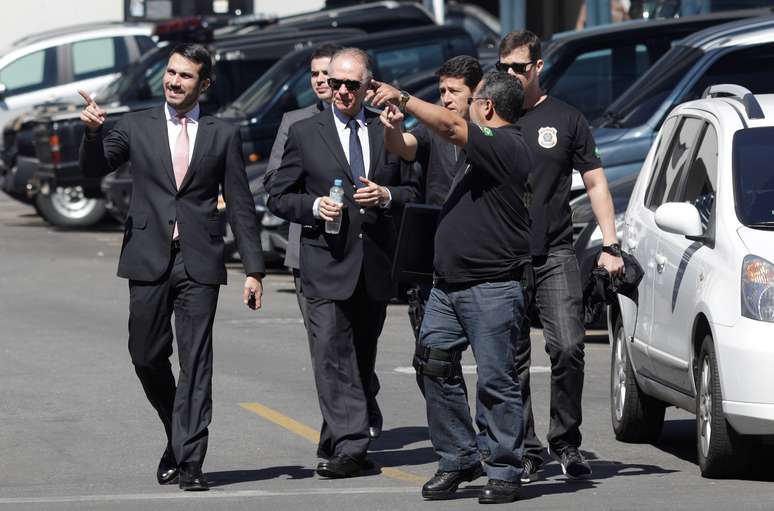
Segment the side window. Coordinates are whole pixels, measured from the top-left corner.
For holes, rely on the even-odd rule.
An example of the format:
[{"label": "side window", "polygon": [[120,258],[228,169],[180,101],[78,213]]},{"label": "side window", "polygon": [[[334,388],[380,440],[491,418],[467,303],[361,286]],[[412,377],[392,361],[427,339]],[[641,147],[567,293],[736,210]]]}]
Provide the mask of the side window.
[{"label": "side window", "polygon": [[715,129],[709,124],[696,155],[689,168],[681,196],[678,200],[692,203],[699,211],[704,232],[708,230],[714,209],[715,191],[717,187],[718,141]]},{"label": "side window", "polygon": [[646,197],[646,206],[653,210],[663,203],[676,200],[681,177],[687,169],[695,144],[697,137],[705,122],[696,118],[686,117],[682,121],[668,145],[667,152],[660,168],[656,168]]},{"label": "side window", "polygon": [[550,94],[577,107],[587,119],[594,119],[601,115],[608,106],[649,68],[651,60],[647,47],[642,43],[614,48],[605,48],[579,54],[576,58],[564,71],[551,88]]},{"label": "side window", "polygon": [[0,71],[0,83],[4,83],[7,89],[6,95],[7,97],[57,85],[56,56],[55,48],[47,48],[21,57],[10,63]]},{"label": "side window", "polygon": [[135,36],[135,40],[137,44],[140,54],[143,54],[156,48],[156,44],[151,37],[144,36]]},{"label": "side window", "polygon": [[399,78],[439,67],[444,61],[443,45],[440,42],[421,46],[410,46],[374,52],[374,59],[380,80],[388,83]]},{"label": "side window", "polygon": [[767,44],[763,45],[757,45],[728,53],[714,62],[706,72],[691,88],[687,95],[678,101],[682,102],[699,98],[709,85],[728,83],[736,84],[745,87],[755,94],[774,93],[774,44]]},{"label": "side window", "polygon": [[656,152],[654,156],[651,169],[653,169],[650,175],[650,184],[645,199],[647,204],[650,197],[653,191],[657,176],[662,166],[670,145],[673,132],[678,120],[677,116],[668,118],[660,132],[660,135],[657,140],[657,145]]},{"label": "side window", "polygon": [[127,50],[122,38],[103,38],[74,42],[72,46],[72,60],[74,80],[82,80],[121,70],[128,64]]}]

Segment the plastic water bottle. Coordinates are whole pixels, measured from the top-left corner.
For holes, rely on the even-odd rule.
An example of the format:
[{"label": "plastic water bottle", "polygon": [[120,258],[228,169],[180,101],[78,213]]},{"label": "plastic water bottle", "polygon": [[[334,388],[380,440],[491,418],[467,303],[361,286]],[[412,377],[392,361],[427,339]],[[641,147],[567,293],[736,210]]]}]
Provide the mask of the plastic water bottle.
[{"label": "plastic water bottle", "polygon": [[[343,202],[344,191],[342,187],[343,183],[341,179],[335,179],[334,184],[330,189],[329,196],[332,201],[342,205]],[[338,234],[340,230],[342,217],[341,214],[332,221],[326,221],[325,226],[325,232],[328,234]]]}]

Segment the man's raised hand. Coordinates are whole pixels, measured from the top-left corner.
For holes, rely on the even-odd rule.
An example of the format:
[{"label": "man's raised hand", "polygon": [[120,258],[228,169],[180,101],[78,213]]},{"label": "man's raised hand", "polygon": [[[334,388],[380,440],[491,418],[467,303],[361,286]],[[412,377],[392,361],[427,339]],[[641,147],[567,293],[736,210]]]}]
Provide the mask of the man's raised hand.
[{"label": "man's raised hand", "polygon": [[98,130],[103,124],[105,119],[106,113],[103,109],[101,109],[88,93],[83,90],[77,90],[86,103],[86,105],[81,113],[80,118],[86,125],[89,130]]}]

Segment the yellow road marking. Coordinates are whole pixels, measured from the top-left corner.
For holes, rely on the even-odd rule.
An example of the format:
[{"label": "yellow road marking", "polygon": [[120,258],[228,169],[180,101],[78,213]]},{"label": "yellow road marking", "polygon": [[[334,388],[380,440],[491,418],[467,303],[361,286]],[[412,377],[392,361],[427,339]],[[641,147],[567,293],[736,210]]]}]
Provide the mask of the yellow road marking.
[{"label": "yellow road marking", "polygon": [[[319,432],[312,428],[273,409],[258,403],[240,403],[239,406],[258,415],[271,422],[278,425],[315,444],[319,443]],[[398,469],[390,467],[382,467],[381,470],[382,475],[400,481],[421,484],[425,482],[423,478],[414,474]]]}]

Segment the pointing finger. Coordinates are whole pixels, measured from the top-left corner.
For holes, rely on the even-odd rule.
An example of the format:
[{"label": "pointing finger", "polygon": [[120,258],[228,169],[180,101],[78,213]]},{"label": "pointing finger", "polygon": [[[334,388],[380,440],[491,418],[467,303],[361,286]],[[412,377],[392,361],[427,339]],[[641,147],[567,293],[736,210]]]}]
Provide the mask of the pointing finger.
[{"label": "pointing finger", "polygon": [[79,89],[77,91],[81,97],[85,100],[88,105],[95,104],[94,100],[91,97],[88,93],[83,90]]}]

